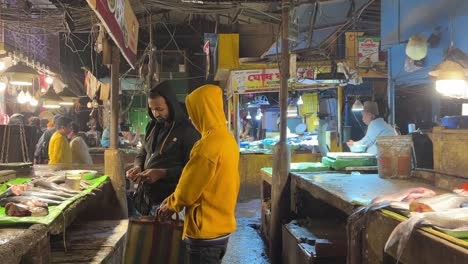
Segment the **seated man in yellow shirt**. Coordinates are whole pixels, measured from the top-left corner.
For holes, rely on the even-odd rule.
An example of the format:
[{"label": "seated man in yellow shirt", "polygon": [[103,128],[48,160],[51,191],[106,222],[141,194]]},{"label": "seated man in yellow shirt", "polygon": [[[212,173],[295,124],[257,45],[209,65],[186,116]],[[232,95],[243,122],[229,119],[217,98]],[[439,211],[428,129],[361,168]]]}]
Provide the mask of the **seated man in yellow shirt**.
[{"label": "seated man in yellow shirt", "polygon": [[72,163],[72,155],[71,151],[67,137],[72,130],[72,125],[71,127],[72,119],[65,117],[60,117],[55,125],[57,130],[52,136],[50,140],[48,152],[49,158],[49,164],[68,163]]}]

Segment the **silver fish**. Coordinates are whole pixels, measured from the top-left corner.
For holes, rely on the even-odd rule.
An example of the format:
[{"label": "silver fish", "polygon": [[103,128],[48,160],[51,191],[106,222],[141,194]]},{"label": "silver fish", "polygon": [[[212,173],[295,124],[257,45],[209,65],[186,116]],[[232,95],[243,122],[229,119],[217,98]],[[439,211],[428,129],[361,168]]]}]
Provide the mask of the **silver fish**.
[{"label": "silver fish", "polygon": [[437,226],[442,228],[453,229],[462,227],[468,225],[468,207],[463,208],[449,209],[448,210],[437,212],[417,213],[405,221],[396,226],[390,235],[385,245],[384,250],[387,252],[389,248],[398,242],[397,253],[397,262],[398,262],[414,229],[423,225],[428,225]]},{"label": "silver fish", "polygon": [[0,198],[3,198],[11,196],[19,195],[27,188],[26,185],[21,185],[17,184],[19,185],[13,185],[9,187],[6,191],[1,194],[0,193]]},{"label": "silver fish", "polygon": [[57,205],[61,204],[62,201],[58,201],[44,198],[29,196],[31,197],[19,196],[11,196],[13,197],[8,197],[0,199],[0,206],[4,206],[9,202],[19,203],[26,202],[31,200],[35,200],[46,203],[49,205]]},{"label": "silver fish", "polygon": [[414,200],[410,205],[410,210],[416,212],[422,212],[441,211],[449,209],[458,208],[465,202],[468,202],[468,197],[452,193],[447,193],[436,196],[428,198],[422,198]]},{"label": "silver fish", "polygon": [[56,195],[50,193],[46,193],[33,191],[25,191],[20,195],[23,196],[28,196],[44,198],[59,201],[63,201],[68,199],[68,198]]},{"label": "silver fish", "polygon": [[34,183],[35,186],[39,186],[50,190],[61,191],[73,194],[77,194],[81,192],[77,191],[75,191],[58,185],[54,183],[48,182],[44,180],[38,180],[34,181]]},{"label": "silver fish", "polygon": [[32,191],[36,192],[47,193],[56,195],[68,198],[74,197],[77,194],[72,194],[61,191],[55,191],[42,188],[34,187],[29,187],[28,186],[27,191]]}]

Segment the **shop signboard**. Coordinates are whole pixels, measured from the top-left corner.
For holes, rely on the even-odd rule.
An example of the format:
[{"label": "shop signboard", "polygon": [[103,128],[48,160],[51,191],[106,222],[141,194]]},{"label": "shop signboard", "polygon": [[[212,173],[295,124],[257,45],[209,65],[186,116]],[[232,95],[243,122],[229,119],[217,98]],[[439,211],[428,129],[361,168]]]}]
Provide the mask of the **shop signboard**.
[{"label": "shop signboard", "polygon": [[379,52],[380,38],[378,37],[360,36],[362,37],[358,37],[358,51],[359,65],[362,66],[360,65],[371,66],[365,64],[371,64],[379,61]]},{"label": "shop signboard", "polygon": [[105,27],[107,31],[121,51],[129,64],[134,68],[136,60],[138,40],[139,23],[131,7],[129,0],[87,0],[88,3]]},{"label": "shop signboard", "polygon": [[[276,68],[272,69],[261,69],[247,70],[231,71],[229,81],[230,93],[243,93],[269,91],[279,91],[281,75],[280,71]],[[308,79],[314,79],[316,73],[325,72],[330,72],[330,66],[321,66],[319,67],[299,67],[297,70],[296,77],[289,80],[290,87],[294,87],[296,89],[304,88],[312,86],[306,82],[301,82],[301,80]]]}]

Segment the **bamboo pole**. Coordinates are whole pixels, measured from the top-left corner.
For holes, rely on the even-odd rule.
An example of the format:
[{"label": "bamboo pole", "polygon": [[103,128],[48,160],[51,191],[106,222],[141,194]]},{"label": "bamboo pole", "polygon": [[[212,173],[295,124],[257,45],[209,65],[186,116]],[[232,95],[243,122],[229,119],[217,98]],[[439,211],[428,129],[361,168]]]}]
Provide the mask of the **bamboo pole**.
[{"label": "bamboo pole", "polygon": [[116,45],[112,45],[112,52],[111,81],[111,113],[110,136],[110,148],[105,150],[105,174],[109,176],[113,187],[118,204],[116,209],[120,218],[128,218],[127,203],[125,185],[125,172],[123,162],[122,154],[118,147],[119,105],[119,95],[120,81],[119,77],[120,55],[120,50]]},{"label": "bamboo pole", "polygon": [[288,217],[289,211],[289,200],[290,191],[287,185],[289,175],[290,157],[290,152],[286,143],[287,129],[288,85],[290,60],[288,34],[288,28],[290,0],[283,0],[282,5],[281,58],[281,82],[279,98],[280,100],[280,140],[275,146],[273,156],[273,169],[272,182],[271,207],[270,244],[270,258],[273,264],[278,263],[282,263],[282,225],[284,220]]}]

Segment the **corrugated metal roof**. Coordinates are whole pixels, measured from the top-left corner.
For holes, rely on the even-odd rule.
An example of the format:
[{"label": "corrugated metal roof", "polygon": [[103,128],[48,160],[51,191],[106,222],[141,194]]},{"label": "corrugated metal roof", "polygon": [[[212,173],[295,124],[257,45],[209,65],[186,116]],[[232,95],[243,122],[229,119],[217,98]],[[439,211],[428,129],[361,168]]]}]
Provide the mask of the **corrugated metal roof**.
[{"label": "corrugated metal roof", "polygon": [[[317,49],[329,39],[333,34],[352,22],[353,18],[359,16],[364,8],[374,1],[372,0],[356,0],[352,1],[346,0],[333,0],[329,1],[321,1],[313,3],[305,3],[295,7],[292,13],[292,20],[297,22],[298,35],[297,40],[290,42],[292,52],[299,52],[305,50]],[[263,56],[272,56],[281,52],[281,41],[278,41],[278,44],[274,43],[270,48]],[[276,50],[276,46],[278,46],[279,51]]]}]

